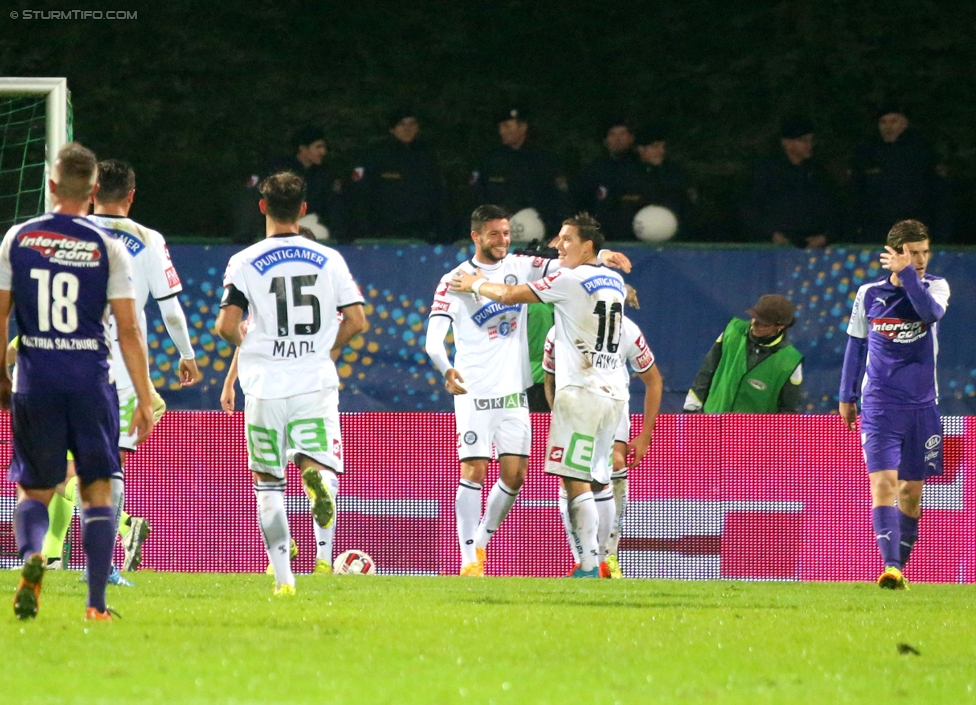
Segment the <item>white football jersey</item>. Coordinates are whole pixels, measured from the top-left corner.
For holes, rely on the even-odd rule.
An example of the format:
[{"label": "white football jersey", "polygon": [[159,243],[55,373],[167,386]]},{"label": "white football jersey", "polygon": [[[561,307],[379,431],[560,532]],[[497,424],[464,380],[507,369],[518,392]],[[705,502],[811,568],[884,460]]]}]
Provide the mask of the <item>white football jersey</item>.
[{"label": "white football jersey", "polygon": [[[628,362],[631,368],[640,375],[654,365],[655,361],[653,353],[647,344],[638,326],[630,319],[625,316],[623,320],[623,329],[620,346],[618,352],[622,359]],[[547,333],[545,342],[542,366],[545,371],[551,374],[555,374],[556,367],[555,352],[555,325]],[[629,399],[629,374],[625,366],[620,367],[621,380],[627,385]]]},{"label": "white football jersey", "polygon": [[[528,306],[521,304],[508,306],[471,293],[456,293],[448,289],[455,270],[443,276],[437,287],[429,316],[445,316],[451,319],[456,350],[454,366],[464,380],[463,387],[474,397],[498,397],[523,391],[533,384],[528,356],[526,322]],[[494,265],[476,264],[471,258],[457,268],[470,274],[480,269],[489,282],[516,285],[538,281],[559,264],[556,260],[518,255],[509,255]]]},{"label": "white football jersey", "polygon": [[346,306],[363,303],[363,298],[341,255],[335,250],[296,234],[269,237],[230,258],[224,277],[224,303],[236,303],[227,288],[231,285],[246,298],[248,312],[246,337],[240,347],[239,362],[239,380],[246,395],[261,399],[284,398],[338,386],[338,374],[329,354],[338,332],[339,320],[336,311]]},{"label": "white football jersey", "polygon": [[556,391],[566,386],[579,386],[599,395],[625,400],[629,399],[627,375],[620,375],[620,370],[625,364],[620,354],[623,326],[623,310],[625,295],[625,285],[620,275],[605,266],[584,264],[572,269],[563,269],[530,285],[543,302],[552,302],[555,306],[555,327]]},{"label": "white football jersey", "polygon": [[[125,249],[132,258],[132,280],[135,292],[135,305],[144,338],[147,334],[147,323],[144,310],[150,294],[157,300],[178,294],[183,290],[180,279],[170,258],[164,237],[157,231],[147,228],[127,217],[100,215],[90,215],[86,218],[113,235],[125,245]],[[110,363],[111,374],[120,390],[134,385],[122,359],[114,317],[110,318],[110,333],[112,344]]]}]

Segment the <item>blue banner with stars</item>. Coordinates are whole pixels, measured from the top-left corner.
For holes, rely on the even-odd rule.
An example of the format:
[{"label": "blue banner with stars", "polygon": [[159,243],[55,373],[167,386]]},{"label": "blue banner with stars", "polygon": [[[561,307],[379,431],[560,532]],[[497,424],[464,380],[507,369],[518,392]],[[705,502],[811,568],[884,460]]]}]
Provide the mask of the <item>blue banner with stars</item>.
[{"label": "blue banner with stars", "polygon": [[[790,338],[804,356],[804,413],[830,413],[835,407],[851,303],[859,285],[882,277],[877,250],[831,249],[813,252],[792,249],[678,248],[623,247],[635,267],[625,280],[637,288],[642,308],[625,312],[639,325],[655,354],[666,384],[662,413],[677,413],[705,354],[733,315],[742,317],[763,293],[780,293],[791,299],[797,310],[797,323],[790,331]],[[343,411],[453,411],[452,400],[424,351],[426,319],[439,278],[471,256],[471,248],[413,245],[339,246],[363,293],[371,329],[345,349],[337,365],[342,387],[340,404]],[[204,379],[196,388],[180,390],[175,369],[178,354],[154,305],[147,307],[152,380],[172,409],[218,409],[222,383],[234,350],[212,333],[222,292],[222,275],[228,259],[242,247],[175,245],[169,248],[184,285],[181,297]],[[951,288],[950,306],[939,330],[938,376],[943,414],[976,415],[976,357],[973,353],[972,333],[976,328],[976,283],[970,273],[976,269],[976,251],[936,251],[928,272],[947,279]],[[643,387],[634,377],[630,410],[638,414],[643,408]],[[238,387],[237,407],[244,408]]]}]

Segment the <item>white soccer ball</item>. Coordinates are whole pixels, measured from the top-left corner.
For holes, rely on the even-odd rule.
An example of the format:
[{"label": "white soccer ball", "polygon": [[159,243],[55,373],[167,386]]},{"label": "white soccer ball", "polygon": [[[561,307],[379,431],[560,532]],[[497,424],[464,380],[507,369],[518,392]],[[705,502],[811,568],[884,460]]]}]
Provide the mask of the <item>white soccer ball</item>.
[{"label": "white soccer ball", "polygon": [[641,209],[635,216],[633,222],[634,233],[639,240],[646,242],[665,242],[674,236],[678,228],[678,220],[673,212],[667,208],[653,205],[649,205]]},{"label": "white soccer ball", "polygon": [[325,241],[329,239],[330,233],[326,225],[320,223],[318,214],[314,213],[309,213],[299,219],[298,224],[309,229],[315,236],[318,241]]},{"label": "white soccer ball", "polygon": [[338,575],[343,574],[356,574],[369,575],[374,574],[376,566],[372,558],[363,551],[352,549],[342,553],[334,560],[333,567],[333,573]]},{"label": "white soccer ball", "polygon": [[514,214],[510,219],[511,237],[511,241],[527,243],[533,240],[542,240],[545,236],[545,227],[536,208],[525,208]]}]

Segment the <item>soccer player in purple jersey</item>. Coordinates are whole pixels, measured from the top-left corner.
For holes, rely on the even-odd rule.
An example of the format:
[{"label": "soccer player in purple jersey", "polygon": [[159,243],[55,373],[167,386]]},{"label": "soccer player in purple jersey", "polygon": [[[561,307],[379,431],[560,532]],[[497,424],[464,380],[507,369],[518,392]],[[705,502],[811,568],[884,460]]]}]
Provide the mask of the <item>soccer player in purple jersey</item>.
[{"label": "soccer player in purple jersey", "polygon": [[36,617],[45,565],[43,543],[48,527],[48,506],[57,485],[66,478],[66,452],[74,453],[82,500],[82,540],[89,567],[86,619],[111,621],[112,616],[104,601],[116,531],[110,477],[120,472],[117,448],[120,433],[118,399],[109,371],[108,312],[115,316],[122,355],[137,392],[137,404],[131,427],[141,442],[153,428],[152,403],[145,345],[135,308],[130,262],[123,243],[85,219],[91,196],[96,189],[96,156],[78,143],[68,143],[59,152],[48,186],[55,206],[51,212],[10,228],[0,244],[0,344],[7,348],[9,314],[14,311],[21,342],[15,381],[11,381],[6,366],[0,366],[0,408],[11,410],[14,446],[9,478],[17,484],[17,502],[13,520],[19,555],[24,559],[21,580],[14,597],[14,613],[20,620]]},{"label": "soccer player in purple jersey", "polygon": [[941,421],[937,405],[936,357],[938,352],[937,327],[947,308],[950,292],[946,280],[925,273],[931,255],[929,234],[925,225],[917,220],[902,220],[891,227],[880,263],[892,274],[879,281],[864,285],[857,291],[848,328],[849,337],[841,377],[839,411],[849,429],[855,430],[858,397],[861,404],[861,441],[869,475],[872,499],[872,524],[885,569],[877,581],[881,588],[906,589],[908,585],[902,573],[918,536],[922,492],[925,479],[942,473],[943,448]]}]

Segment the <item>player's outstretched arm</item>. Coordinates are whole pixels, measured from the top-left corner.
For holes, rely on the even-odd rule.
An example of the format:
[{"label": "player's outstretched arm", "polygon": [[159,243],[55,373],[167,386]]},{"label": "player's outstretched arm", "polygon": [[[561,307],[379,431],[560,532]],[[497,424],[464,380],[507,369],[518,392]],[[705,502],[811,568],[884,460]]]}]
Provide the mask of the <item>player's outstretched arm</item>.
[{"label": "player's outstretched arm", "polygon": [[236,398],[235,384],[238,378],[238,366],[239,348],[237,348],[234,353],[231,363],[224,381],[220,398],[221,408],[229,415],[233,415]]},{"label": "player's outstretched arm", "polygon": [[646,454],[652,439],[657,417],[659,413],[663,392],[663,379],[656,364],[639,375],[645,386],[644,419],[642,430],[628,445],[627,456],[633,454],[634,460],[627,466],[631,468],[636,467]]},{"label": "player's outstretched arm", "polygon": [[[12,292],[8,290],[0,290],[0,340],[6,349],[8,344],[9,334],[9,318],[13,303]],[[12,383],[9,374],[9,370],[7,365],[3,365],[0,371],[0,409],[9,410],[11,405]]]},{"label": "player's outstretched arm", "polygon": [[151,383],[149,376],[145,342],[138,321],[134,299],[130,298],[109,299],[110,310],[115,318],[119,343],[126,368],[134,384],[137,396],[137,407],[133,415],[129,433],[136,432],[138,445],[143,442],[151,432],[154,424],[153,417]]},{"label": "player's outstretched arm", "polygon": [[455,274],[449,286],[451,291],[462,293],[472,292],[498,302],[508,305],[519,304],[539,303],[541,300],[528,284],[510,285],[488,282],[478,269],[475,275],[458,270]]},{"label": "player's outstretched arm", "polygon": [[181,387],[189,387],[194,385],[202,379],[202,374],[198,369],[183,309],[178,299],[176,294],[157,300],[166,330],[180,353],[181,357],[178,368]]},{"label": "player's outstretched arm", "polygon": [[243,340],[244,336],[241,327],[244,310],[240,307],[234,304],[225,304],[221,308],[216,321],[215,328],[215,332],[225,341],[235,346],[239,346]]},{"label": "player's outstretched arm", "polygon": [[363,304],[357,303],[345,307],[341,309],[343,316],[331,352],[336,353],[346,346],[355,337],[368,331],[368,321],[366,317]]}]

